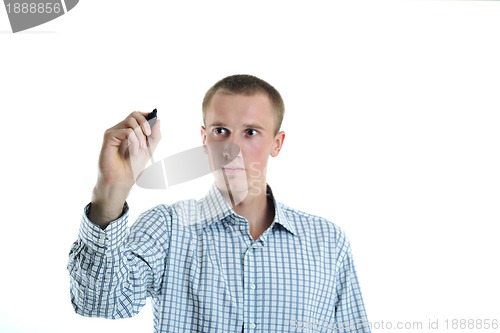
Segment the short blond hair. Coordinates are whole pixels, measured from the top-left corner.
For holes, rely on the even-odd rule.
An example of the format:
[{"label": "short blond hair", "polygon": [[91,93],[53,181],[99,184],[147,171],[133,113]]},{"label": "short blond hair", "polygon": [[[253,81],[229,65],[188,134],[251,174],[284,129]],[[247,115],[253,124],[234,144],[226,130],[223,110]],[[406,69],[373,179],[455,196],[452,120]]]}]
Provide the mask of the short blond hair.
[{"label": "short blond hair", "polygon": [[279,92],[271,85],[265,81],[255,76],[243,74],[239,74],[226,77],[214,84],[205,94],[202,105],[203,117],[203,121],[205,124],[206,112],[215,93],[220,92],[231,94],[241,94],[250,96],[259,93],[264,93],[269,99],[275,111],[276,119],[275,134],[277,134],[281,127],[285,111],[284,102]]}]

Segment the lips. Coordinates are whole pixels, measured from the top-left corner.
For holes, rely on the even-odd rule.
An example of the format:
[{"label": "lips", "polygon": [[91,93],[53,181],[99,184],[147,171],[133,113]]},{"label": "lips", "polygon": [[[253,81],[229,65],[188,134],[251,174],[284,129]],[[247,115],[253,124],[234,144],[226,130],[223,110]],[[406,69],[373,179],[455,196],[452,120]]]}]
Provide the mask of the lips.
[{"label": "lips", "polygon": [[227,166],[222,168],[225,172],[230,173],[234,173],[241,172],[245,171],[245,168],[239,167],[227,167]]},{"label": "lips", "polygon": [[243,162],[241,159],[236,159],[225,165],[221,166],[222,169],[231,171],[232,170],[236,171],[237,170],[241,170],[239,171],[245,170],[245,166],[241,164],[239,164]]}]

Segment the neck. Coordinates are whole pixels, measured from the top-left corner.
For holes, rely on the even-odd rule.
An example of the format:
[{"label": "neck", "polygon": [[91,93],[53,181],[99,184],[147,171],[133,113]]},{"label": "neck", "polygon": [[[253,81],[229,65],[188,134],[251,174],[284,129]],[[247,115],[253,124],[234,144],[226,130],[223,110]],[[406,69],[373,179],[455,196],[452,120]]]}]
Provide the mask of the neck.
[{"label": "neck", "polygon": [[272,200],[268,200],[266,189],[266,185],[262,188],[254,188],[244,194],[244,196],[238,193],[224,192],[222,194],[237,214],[245,218],[249,223],[250,234],[254,240],[258,239],[263,232],[271,225],[274,218],[274,214],[275,212]]}]

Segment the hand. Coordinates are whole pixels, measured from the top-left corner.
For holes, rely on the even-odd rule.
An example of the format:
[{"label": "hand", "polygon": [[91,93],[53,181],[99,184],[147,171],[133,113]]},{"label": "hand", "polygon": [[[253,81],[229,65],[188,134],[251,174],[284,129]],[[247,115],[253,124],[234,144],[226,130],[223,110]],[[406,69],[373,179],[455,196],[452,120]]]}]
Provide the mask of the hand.
[{"label": "hand", "polygon": [[100,154],[98,168],[99,172],[97,184],[94,189],[91,208],[89,216],[93,222],[105,227],[110,221],[117,218],[122,211],[123,205],[135,181],[151,157],[161,137],[159,119],[151,129],[146,119],[147,113],[133,112],[120,123],[105,131],[102,148]]}]

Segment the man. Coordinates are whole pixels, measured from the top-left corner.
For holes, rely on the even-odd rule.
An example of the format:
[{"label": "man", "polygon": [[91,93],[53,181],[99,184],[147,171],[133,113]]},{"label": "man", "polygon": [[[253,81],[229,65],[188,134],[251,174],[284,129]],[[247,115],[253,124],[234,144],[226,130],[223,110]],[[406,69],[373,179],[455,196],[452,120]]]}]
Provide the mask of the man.
[{"label": "man", "polygon": [[266,180],[266,167],[269,156],[276,157],[282,148],[286,134],[280,128],[284,112],[284,104],[278,91],[266,82],[251,75],[234,75],[221,80],[208,90],[203,101],[203,121],[201,136],[214,171],[215,183],[204,199],[183,201],[170,205],[160,205],[143,213],[129,230],[127,226],[128,208],[126,198],[136,179],[160,139],[159,120],[151,129],[143,113],[134,112],[119,124],[106,131],[99,160],[99,174],[90,205],[85,208],[78,240],[73,245],[68,266],[71,278],[72,302],[77,313],[86,316],[113,318],[129,317],[137,313],[151,296],[154,312],[155,332],[370,332],[349,244],[344,234],[336,225],[322,218],[292,209],[276,201]]}]

